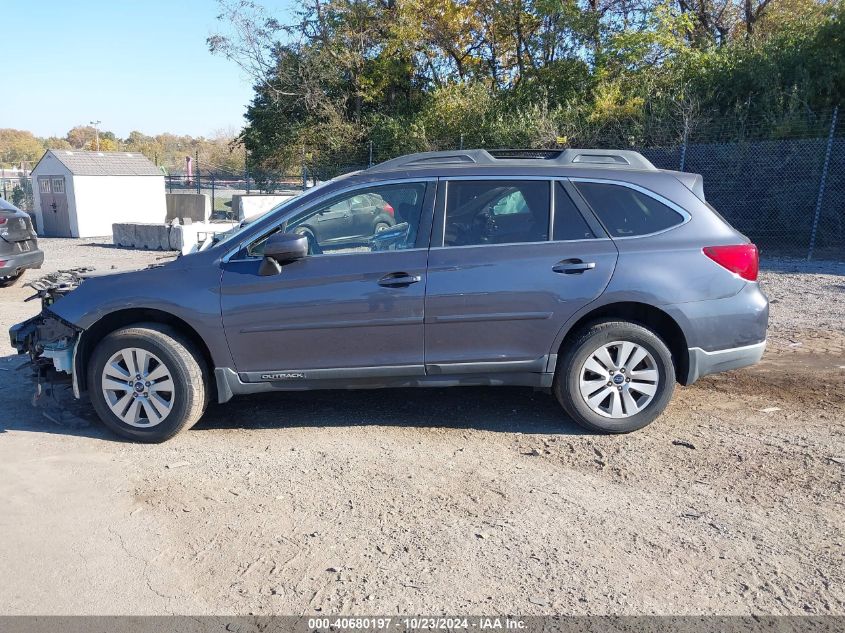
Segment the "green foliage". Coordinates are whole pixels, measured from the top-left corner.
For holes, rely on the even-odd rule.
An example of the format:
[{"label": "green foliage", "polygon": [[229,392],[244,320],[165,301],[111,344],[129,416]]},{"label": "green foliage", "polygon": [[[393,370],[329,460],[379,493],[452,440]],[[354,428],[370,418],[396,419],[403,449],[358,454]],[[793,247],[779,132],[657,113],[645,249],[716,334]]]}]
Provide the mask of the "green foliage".
[{"label": "green foliage", "polygon": [[[20,208],[24,208],[26,205],[27,196],[27,192],[24,188],[19,185],[15,185],[14,189],[13,187],[11,198],[12,204]],[[31,189],[28,194],[31,198]]]},{"label": "green foliage", "polygon": [[[368,137],[374,148],[374,162],[379,162],[396,155],[426,151],[431,147],[426,137],[425,127],[411,117],[393,116],[378,114],[372,117],[368,122],[367,128],[369,132]],[[389,155],[383,155],[384,148],[389,148]]]},{"label": "green foliage", "polygon": [[245,115],[248,123],[240,136],[253,167],[291,172],[304,162],[320,176],[347,166],[365,166],[369,140],[376,161],[407,152],[458,147],[517,147],[521,146],[673,144],[688,136],[777,137],[819,133],[831,109],[845,97],[845,15],[842,0],[724,0],[646,0],[640,4],[613,0],[419,0],[413,3],[373,0],[301,0],[297,22],[269,33],[254,5],[221,0],[246,40],[236,46],[238,34],[222,37],[231,52],[252,46],[250,55],[276,60],[255,74],[256,97]]}]

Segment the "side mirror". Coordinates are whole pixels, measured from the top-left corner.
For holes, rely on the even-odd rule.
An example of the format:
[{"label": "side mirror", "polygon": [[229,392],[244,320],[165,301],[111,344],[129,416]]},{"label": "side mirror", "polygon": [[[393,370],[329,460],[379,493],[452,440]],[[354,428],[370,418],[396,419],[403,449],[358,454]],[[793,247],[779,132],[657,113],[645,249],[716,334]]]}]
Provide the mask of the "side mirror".
[{"label": "side mirror", "polygon": [[263,260],[258,273],[263,276],[281,273],[281,266],[305,258],[308,254],[308,240],[306,236],[293,233],[277,232],[269,237],[265,243]]}]

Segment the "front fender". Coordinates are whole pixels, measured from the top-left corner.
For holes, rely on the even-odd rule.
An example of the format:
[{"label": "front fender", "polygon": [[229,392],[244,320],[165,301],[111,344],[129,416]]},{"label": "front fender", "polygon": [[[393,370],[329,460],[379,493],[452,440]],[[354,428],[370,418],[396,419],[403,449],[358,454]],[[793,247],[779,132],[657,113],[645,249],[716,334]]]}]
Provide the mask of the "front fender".
[{"label": "front fender", "polygon": [[152,311],[165,313],[187,323],[204,341],[216,366],[229,366],[230,356],[223,332],[220,308],[220,287],[221,269],[213,263],[195,267],[182,265],[178,260],[170,264],[138,271],[119,273],[87,279],[76,289],[54,303],[50,309],[61,318],[85,331],[92,329],[110,315],[127,310]]}]

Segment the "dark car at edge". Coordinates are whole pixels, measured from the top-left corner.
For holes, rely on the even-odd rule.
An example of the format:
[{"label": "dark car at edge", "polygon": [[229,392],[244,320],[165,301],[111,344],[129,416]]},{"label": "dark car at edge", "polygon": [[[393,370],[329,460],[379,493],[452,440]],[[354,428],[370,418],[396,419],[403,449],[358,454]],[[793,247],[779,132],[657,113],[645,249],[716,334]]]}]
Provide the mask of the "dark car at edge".
[{"label": "dark car at edge", "polygon": [[0,197],[0,288],[13,285],[21,278],[27,269],[39,269],[44,261],[44,253],[38,248],[37,237],[30,216],[26,213]]}]

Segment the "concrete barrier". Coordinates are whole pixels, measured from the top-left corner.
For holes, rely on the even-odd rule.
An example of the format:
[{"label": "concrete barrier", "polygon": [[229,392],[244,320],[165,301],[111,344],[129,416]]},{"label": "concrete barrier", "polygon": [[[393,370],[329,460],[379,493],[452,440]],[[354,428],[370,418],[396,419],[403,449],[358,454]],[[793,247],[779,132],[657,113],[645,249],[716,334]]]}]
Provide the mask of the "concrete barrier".
[{"label": "concrete barrier", "polygon": [[209,220],[211,215],[211,202],[210,198],[207,194],[187,193],[175,193],[177,194],[166,193],[166,206],[167,210],[166,221],[169,222],[175,219],[190,219],[194,222],[205,222]]},{"label": "concrete barrier", "polygon": [[126,247],[155,250],[171,250],[170,237],[170,226],[163,224],[116,223],[112,227],[114,244]]},{"label": "concrete barrier", "polygon": [[232,208],[233,216],[239,220],[248,220],[262,214],[277,205],[293,197],[300,192],[283,192],[276,194],[236,194],[232,196]]},{"label": "concrete barrier", "polygon": [[127,223],[117,223],[112,225],[113,233],[113,243],[120,246],[132,248],[155,250],[173,250],[188,253],[193,251],[199,243],[204,241],[217,233],[224,232],[234,227],[236,223],[194,223],[183,225]]}]

